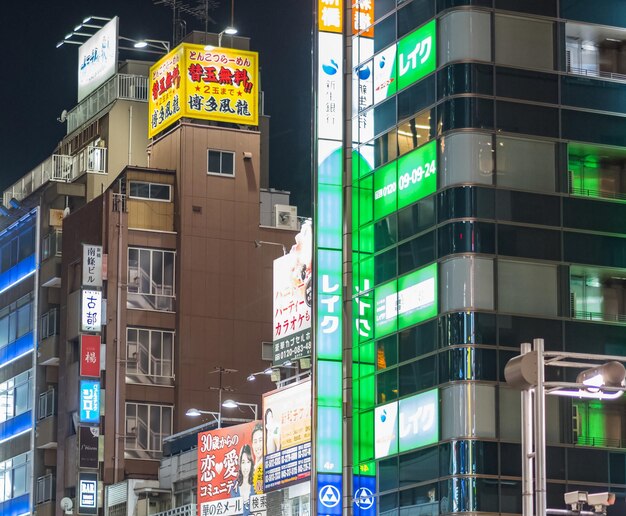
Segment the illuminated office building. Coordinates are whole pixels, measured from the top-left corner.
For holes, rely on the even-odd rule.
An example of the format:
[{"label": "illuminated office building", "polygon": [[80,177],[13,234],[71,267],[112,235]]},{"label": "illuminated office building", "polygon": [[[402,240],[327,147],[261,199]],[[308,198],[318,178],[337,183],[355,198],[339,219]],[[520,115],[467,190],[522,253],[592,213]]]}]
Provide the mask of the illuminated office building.
[{"label": "illuminated office building", "polygon": [[[315,330],[315,441],[316,515],[345,513],[351,505],[355,514],[521,513],[520,394],[505,385],[502,369],[523,343],[544,337],[547,349],[626,356],[626,81],[626,20],[622,2],[585,3],[574,0],[439,0],[330,2],[317,1],[315,220],[316,224],[317,314]],[[564,508],[564,491],[614,491],[622,510],[626,493],[626,414],[623,401],[601,402],[547,397],[548,507]],[[575,380],[559,370],[558,378]]]}]

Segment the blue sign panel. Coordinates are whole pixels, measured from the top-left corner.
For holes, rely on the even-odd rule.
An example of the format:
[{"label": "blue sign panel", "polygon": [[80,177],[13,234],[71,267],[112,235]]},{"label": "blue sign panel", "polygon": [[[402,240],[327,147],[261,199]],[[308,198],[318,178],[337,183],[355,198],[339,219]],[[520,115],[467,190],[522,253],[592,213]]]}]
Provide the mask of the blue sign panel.
[{"label": "blue sign panel", "polygon": [[317,512],[318,516],[342,516],[342,475],[336,474],[317,474]]},{"label": "blue sign panel", "polygon": [[81,380],[80,385],[80,422],[93,423],[98,423],[100,416],[100,381],[96,380]]},{"label": "blue sign panel", "polygon": [[375,495],[376,491],[376,476],[363,476],[355,475],[353,478],[353,516],[376,516],[376,499]]}]

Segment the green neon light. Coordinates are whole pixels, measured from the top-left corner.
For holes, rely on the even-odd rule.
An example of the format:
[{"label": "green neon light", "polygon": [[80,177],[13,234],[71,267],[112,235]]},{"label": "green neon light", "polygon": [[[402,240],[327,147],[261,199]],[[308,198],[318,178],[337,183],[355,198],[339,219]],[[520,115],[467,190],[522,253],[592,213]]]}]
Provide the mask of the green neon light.
[{"label": "green neon light", "polygon": [[396,163],[392,162],[378,169],[374,174],[374,190],[373,194],[374,200],[374,218],[378,219],[390,214],[397,210],[397,192],[396,169]]},{"label": "green neon light", "polygon": [[398,41],[397,57],[398,90],[410,85],[424,77],[436,69],[436,20],[433,20],[410,34]]},{"label": "green neon light", "polygon": [[437,265],[436,263],[408,274],[398,279],[398,328],[402,329],[436,316],[438,312]]},{"label": "green neon light", "polygon": [[436,141],[433,141],[423,146],[398,159],[398,209],[405,207],[423,198],[436,192],[437,184],[437,152]]},{"label": "green neon light", "polygon": [[[342,409],[339,407],[325,407],[318,404],[318,409],[317,440],[318,444],[316,453],[317,465],[317,471],[327,473],[342,473]],[[321,442],[324,446],[318,446]]]}]

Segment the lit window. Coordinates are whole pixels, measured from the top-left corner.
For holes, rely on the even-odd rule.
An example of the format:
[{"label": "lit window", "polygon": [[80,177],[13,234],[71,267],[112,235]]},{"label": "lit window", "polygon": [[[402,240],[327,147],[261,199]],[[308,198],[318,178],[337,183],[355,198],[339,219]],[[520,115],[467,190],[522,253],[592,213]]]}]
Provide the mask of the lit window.
[{"label": "lit window", "polygon": [[136,382],[143,383],[150,380],[153,384],[170,385],[173,379],[173,354],[174,332],[170,331],[155,330],[138,328],[127,328],[127,360],[126,375],[127,381],[132,383]]},{"label": "lit window", "polygon": [[129,181],[129,194],[130,198],[155,200],[158,201],[171,201],[171,185],[167,184],[156,183],[135,181]]},{"label": "lit window", "polygon": [[127,308],[153,310],[172,311],[175,292],[174,283],[175,251],[136,248],[132,247],[128,251],[128,285]]},{"label": "lit window", "polygon": [[24,453],[0,463],[0,503],[9,500],[20,497],[20,496],[29,492],[30,457],[29,453]]},{"label": "lit window", "polygon": [[207,170],[209,174],[216,174],[234,176],[235,172],[234,165],[234,152],[214,150],[208,150],[208,168]]}]

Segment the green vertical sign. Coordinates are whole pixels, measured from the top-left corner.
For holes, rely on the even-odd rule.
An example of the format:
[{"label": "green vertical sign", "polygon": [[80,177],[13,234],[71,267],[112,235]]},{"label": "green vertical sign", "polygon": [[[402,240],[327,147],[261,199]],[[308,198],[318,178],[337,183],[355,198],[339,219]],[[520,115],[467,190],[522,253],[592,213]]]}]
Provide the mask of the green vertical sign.
[{"label": "green vertical sign", "polygon": [[401,89],[414,83],[432,72],[436,69],[436,20],[433,20],[398,41],[397,52],[397,65],[398,89]]},{"label": "green vertical sign", "polygon": [[398,161],[398,209],[405,207],[423,198],[436,192],[437,186],[437,145],[435,140],[422,147],[418,148],[402,157]]}]

